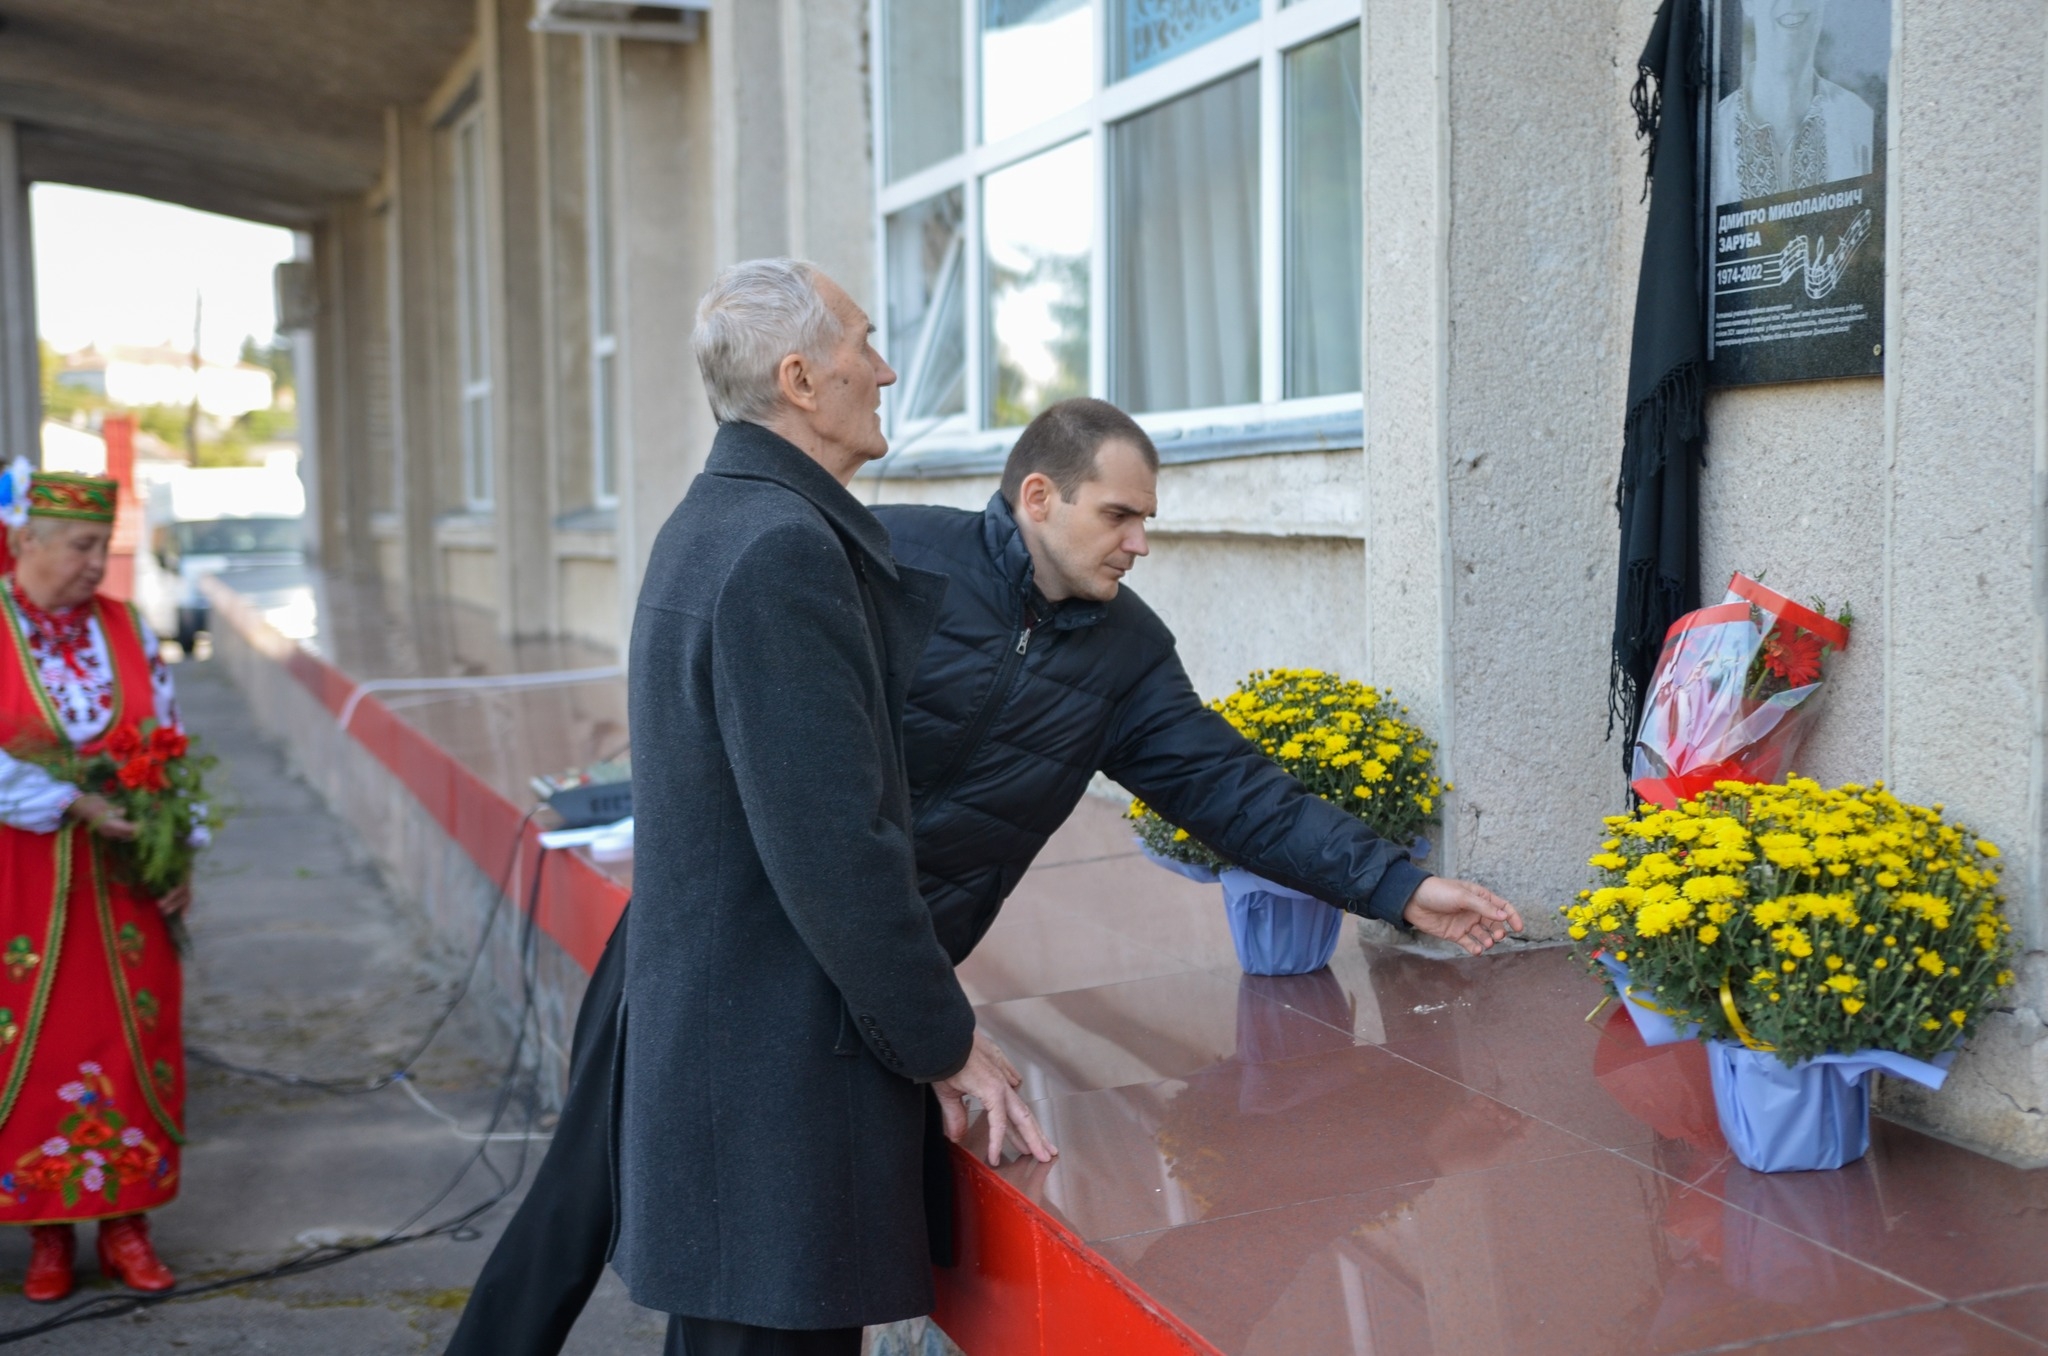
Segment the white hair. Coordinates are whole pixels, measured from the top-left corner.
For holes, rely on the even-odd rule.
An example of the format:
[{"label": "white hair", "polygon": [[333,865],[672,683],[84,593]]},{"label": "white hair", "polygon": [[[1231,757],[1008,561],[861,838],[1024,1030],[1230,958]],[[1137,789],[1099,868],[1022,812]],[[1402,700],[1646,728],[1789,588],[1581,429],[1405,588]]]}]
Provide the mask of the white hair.
[{"label": "white hair", "polygon": [[692,343],[713,415],[720,422],[762,422],[783,404],[777,376],[783,359],[793,353],[822,363],[844,330],[818,293],[819,269],[807,262],[782,257],[740,262],[723,269],[699,302]]}]

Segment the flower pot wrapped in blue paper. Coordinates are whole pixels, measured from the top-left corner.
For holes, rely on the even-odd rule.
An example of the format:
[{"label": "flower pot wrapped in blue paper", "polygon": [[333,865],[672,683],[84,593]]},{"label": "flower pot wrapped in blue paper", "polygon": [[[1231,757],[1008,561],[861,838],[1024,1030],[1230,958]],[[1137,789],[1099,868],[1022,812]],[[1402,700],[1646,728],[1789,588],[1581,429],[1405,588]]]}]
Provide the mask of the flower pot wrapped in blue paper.
[{"label": "flower pot wrapped in blue paper", "polygon": [[1139,842],[1140,849],[1148,859],[1167,870],[1200,884],[1221,881],[1229,926],[1242,970],[1251,975],[1301,975],[1323,969],[1329,962],[1341,934],[1342,912],[1316,899],[1238,868],[1215,869],[1166,857]]},{"label": "flower pot wrapped in blue paper", "polygon": [[1309,895],[1272,882],[1240,868],[1226,868],[1220,874],[1229,926],[1242,970],[1252,975],[1300,975],[1323,969],[1330,961],[1340,936],[1343,912]]},{"label": "flower pot wrapped in blue paper", "polygon": [[1699,1027],[1692,1023],[1681,1024],[1647,997],[1631,987],[1629,967],[1604,951],[1595,958],[1607,973],[1627,1009],[1644,1044],[1648,1046],[1662,1046],[1696,1038]]},{"label": "flower pot wrapped in blue paper", "polygon": [[1218,872],[1213,868],[1195,863],[1176,860],[1154,851],[1140,839],[1137,844],[1142,854],[1154,864],[1194,882],[1203,884],[1214,883],[1218,880]]},{"label": "flower pot wrapped in blue paper", "polygon": [[1707,1041],[1708,1062],[1723,1135],[1739,1162],[1759,1172],[1836,1169],[1863,1156],[1869,1148],[1870,1075],[1879,1070],[1939,1090],[1955,1054],[1950,1051],[1930,1063],[1892,1052],[1871,1050],[1818,1056],[1788,1067],[1775,1052],[1747,1048],[1733,1041]]}]

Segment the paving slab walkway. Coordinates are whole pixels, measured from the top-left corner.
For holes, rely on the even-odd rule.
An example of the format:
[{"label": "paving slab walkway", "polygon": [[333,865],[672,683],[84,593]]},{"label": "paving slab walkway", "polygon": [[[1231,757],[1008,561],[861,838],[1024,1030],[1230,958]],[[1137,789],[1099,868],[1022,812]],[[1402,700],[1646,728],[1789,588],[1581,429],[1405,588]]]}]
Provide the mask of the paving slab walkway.
[{"label": "paving slab walkway", "polygon": [[[384,889],[358,840],[286,766],[282,754],[258,734],[225,673],[202,662],[177,669],[186,723],[222,761],[221,777],[239,808],[201,867],[187,976],[187,1041],[246,1066],[331,1077],[364,1077],[391,1067],[453,996],[463,957],[433,945],[421,920]],[[260,1270],[303,1252],[308,1242],[381,1236],[412,1216],[445,1187],[478,1147],[395,1087],[352,1097],[295,1089],[224,1072],[193,1060],[182,1196],[152,1218],[161,1254],[186,1283]],[[353,1258],[309,1275],[248,1285],[20,1340],[11,1349],[89,1356],[118,1353],[438,1353],[452,1331],[471,1283],[511,1209],[509,1201],[479,1220],[473,1235],[429,1240]],[[473,1000],[462,1005],[417,1068],[417,1090],[439,1111],[471,1131],[485,1124],[510,1046],[508,1032]],[[569,1353],[656,1353],[665,1320],[633,1305],[608,1274],[570,1342]],[[0,1228],[0,1337],[69,1307],[29,1305],[18,1292],[28,1252],[26,1230]],[[496,1191],[490,1172],[476,1168],[427,1219],[447,1219]],[[117,1293],[96,1275],[89,1225],[81,1229],[81,1300]],[[522,1145],[493,1143],[490,1158],[510,1173]],[[524,1111],[516,1108],[502,1129],[524,1130]],[[531,1144],[528,1176],[545,1145]]]}]

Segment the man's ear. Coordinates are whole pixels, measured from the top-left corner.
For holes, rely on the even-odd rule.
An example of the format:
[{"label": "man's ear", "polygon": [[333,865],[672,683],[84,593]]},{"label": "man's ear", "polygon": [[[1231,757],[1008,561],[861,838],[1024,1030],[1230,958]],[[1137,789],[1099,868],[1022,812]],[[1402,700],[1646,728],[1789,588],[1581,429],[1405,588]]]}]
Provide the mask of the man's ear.
[{"label": "man's ear", "polygon": [[1058,486],[1043,472],[1032,472],[1020,483],[1018,509],[1035,523],[1043,523],[1049,516],[1053,499],[1059,495]]},{"label": "man's ear", "polygon": [[817,408],[818,398],[810,365],[804,355],[792,352],[784,357],[777,368],[777,385],[783,400],[788,406],[812,412]]}]

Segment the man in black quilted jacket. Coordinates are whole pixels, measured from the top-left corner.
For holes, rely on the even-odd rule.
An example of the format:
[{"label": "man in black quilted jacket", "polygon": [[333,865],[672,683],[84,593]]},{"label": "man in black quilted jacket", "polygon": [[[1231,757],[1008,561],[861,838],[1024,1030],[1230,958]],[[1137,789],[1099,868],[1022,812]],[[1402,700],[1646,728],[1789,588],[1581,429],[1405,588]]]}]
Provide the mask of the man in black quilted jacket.
[{"label": "man in black quilted jacket", "polygon": [[[941,612],[908,691],[904,727],[919,884],[940,942],[956,965],[972,951],[1048,837],[1067,819],[1099,769],[1226,858],[1263,876],[1357,913],[1451,940],[1475,955],[1523,925],[1515,908],[1476,884],[1432,876],[1348,814],[1311,794],[1199,700],[1178,659],[1170,630],[1121,580],[1146,551],[1145,521],[1156,511],[1157,450],[1136,422],[1107,402],[1082,398],[1049,407],[1017,439],[999,492],[981,513],[913,504],[877,507],[898,562],[949,577]],[[623,918],[591,980],[576,1028],[569,1099],[534,1184],[484,1268],[449,1353],[556,1353],[601,1273],[612,1223],[605,1136],[625,929]],[[949,1257],[947,1178],[940,1153],[925,1174],[937,1259]],[[967,1130],[967,1109],[956,1097],[940,1099],[945,1134],[957,1142]],[[992,1141],[985,1153],[997,1163],[1003,1144]]]}]

